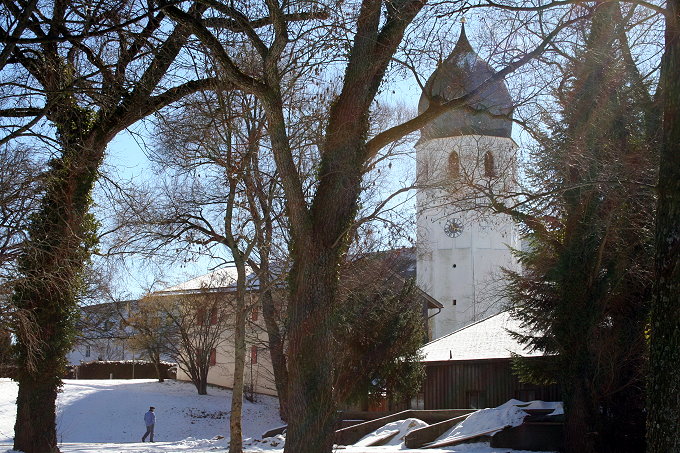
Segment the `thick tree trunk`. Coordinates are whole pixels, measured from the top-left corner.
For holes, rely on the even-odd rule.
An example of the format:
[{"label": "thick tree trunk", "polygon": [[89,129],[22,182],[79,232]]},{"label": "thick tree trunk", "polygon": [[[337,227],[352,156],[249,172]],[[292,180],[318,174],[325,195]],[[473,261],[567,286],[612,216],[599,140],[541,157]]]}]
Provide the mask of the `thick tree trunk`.
[{"label": "thick tree trunk", "polygon": [[285,453],[317,453],[330,452],[332,448],[336,417],[333,393],[333,374],[334,364],[331,343],[332,321],[330,316],[337,289],[337,273],[339,257],[332,249],[315,248],[312,244],[305,244],[305,249],[295,261],[295,265],[291,272],[292,291],[288,315],[290,328],[288,356],[289,370],[289,398],[288,402],[289,420],[285,448]]},{"label": "thick tree trunk", "polygon": [[17,400],[17,417],[15,427],[14,450],[29,452],[55,453],[60,451],[57,446],[56,423],[55,415],[56,411],[55,405],[58,387],[52,382],[24,377],[20,382]]},{"label": "thick tree trunk", "polygon": [[[59,135],[65,147],[61,158],[54,160],[45,179],[46,189],[41,208],[29,228],[30,237],[19,263],[22,276],[15,288],[13,298],[19,308],[29,310],[33,317],[33,332],[18,332],[17,345],[21,367],[18,374],[20,392],[17,401],[17,420],[15,426],[15,449],[29,453],[58,452],[56,444],[55,400],[66,365],[65,356],[71,348],[75,330],[76,300],[80,275],[89,253],[93,225],[89,224],[88,213],[91,192],[98,168],[103,158],[104,146],[84,146],[77,126],[85,119],[75,110],[61,118],[64,124],[72,124],[73,130],[61,130]],[[32,368],[26,366],[29,355],[25,334],[36,335],[41,342],[39,356]]]},{"label": "thick tree trunk", "polygon": [[680,362],[680,0],[669,0],[667,4],[668,12],[666,19],[665,52],[662,60],[661,81],[661,95],[663,99],[663,129],[658,190],[656,240],[656,288],[651,317],[650,362],[650,378],[648,390],[647,452],[652,453],[680,452],[680,374],[677,367]]}]

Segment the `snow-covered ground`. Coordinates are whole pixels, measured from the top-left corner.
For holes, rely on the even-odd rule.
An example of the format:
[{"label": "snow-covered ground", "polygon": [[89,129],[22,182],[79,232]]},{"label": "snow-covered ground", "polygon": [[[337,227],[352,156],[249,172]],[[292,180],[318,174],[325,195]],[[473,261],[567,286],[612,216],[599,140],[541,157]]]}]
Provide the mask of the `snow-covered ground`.
[{"label": "snow-covered ground", "polygon": [[[58,399],[58,435],[61,451],[65,453],[171,453],[175,452],[205,453],[228,449],[229,415],[231,391],[211,387],[207,396],[198,396],[192,384],[172,381],[161,383],[151,380],[67,380]],[[246,452],[282,453],[283,437],[260,440],[265,431],[283,424],[278,415],[278,403],[275,398],[261,396],[257,403],[244,402],[243,428]],[[17,385],[12,381],[0,378],[0,452],[11,452],[16,406]],[[424,452],[495,453],[510,453],[508,449],[493,449],[483,442],[439,449],[419,450],[405,450],[413,453]],[[157,418],[154,443],[140,443],[141,437],[145,430],[143,416],[150,406],[155,406]],[[380,447],[337,447],[336,451],[351,453],[390,453],[401,449],[403,445],[388,445]]]},{"label": "snow-covered ground", "polygon": [[[90,451],[137,451],[141,452],[164,451],[199,451],[202,445],[213,447],[213,443],[204,440],[222,436],[229,437],[229,415],[231,400],[231,391],[210,387],[207,395],[198,395],[193,384],[171,380],[162,383],[152,380],[66,380],[57,402],[58,407],[57,420],[58,440],[66,445],[63,451],[83,452]],[[278,416],[278,401],[274,397],[260,396],[257,404],[244,401],[243,424],[244,437],[260,437],[265,431],[284,424]],[[17,384],[9,379],[0,379],[0,451],[4,451],[12,442],[16,411]],[[145,430],[143,416],[150,406],[154,406],[157,418],[155,433],[156,445],[140,443],[138,447],[129,444],[139,442]]]}]

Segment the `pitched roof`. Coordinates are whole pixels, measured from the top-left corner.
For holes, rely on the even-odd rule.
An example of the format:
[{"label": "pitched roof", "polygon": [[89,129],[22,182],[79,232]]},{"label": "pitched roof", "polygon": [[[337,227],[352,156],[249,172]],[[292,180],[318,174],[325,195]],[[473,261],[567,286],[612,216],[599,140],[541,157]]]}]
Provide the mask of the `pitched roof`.
[{"label": "pitched roof", "polygon": [[510,335],[509,331],[520,332],[526,332],[526,329],[522,329],[520,323],[506,311],[489,317],[428,343],[420,349],[424,357],[422,362],[452,361],[509,358],[514,354],[526,357],[543,356],[543,352],[529,350]]},{"label": "pitched roof", "polygon": [[[235,288],[237,276],[237,269],[234,265],[213,271],[159,291],[159,293],[164,293],[169,292],[176,293],[200,291],[221,290],[225,290],[231,288]],[[249,268],[248,273],[252,276]]]},{"label": "pitched roof", "polygon": [[[390,250],[365,254],[357,258],[349,268],[358,275],[365,275],[363,266],[371,266],[370,262],[378,263],[383,267],[381,276],[385,279],[385,284],[395,276],[403,286],[404,281],[415,277],[416,269],[416,257],[414,248],[400,248]],[[155,292],[156,295],[172,295],[214,292],[232,292],[236,290],[237,269],[234,265],[222,268]],[[422,298],[430,309],[442,308],[441,304],[424,291],[416,287],[416,293],[418,297]],[[257,275],[247,266],[247,290],[254,291],[259,289],[260,282]],[[270,267],[275,275],[284,275],[287,270],[287,263],[271,263]],[[285,287],[285,281],[279,277],[279,281],[275,282],[276,287]]]}]

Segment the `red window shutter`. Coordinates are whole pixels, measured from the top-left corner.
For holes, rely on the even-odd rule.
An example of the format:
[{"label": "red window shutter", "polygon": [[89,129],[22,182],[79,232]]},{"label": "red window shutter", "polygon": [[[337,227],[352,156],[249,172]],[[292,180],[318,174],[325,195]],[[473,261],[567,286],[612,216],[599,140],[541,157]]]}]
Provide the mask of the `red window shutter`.
[{"label": "red window shutter", "polygon": [[252,347],[251,345],[251,362],[252,364],[256,364],[257,362],[257,346],[253,345]]},{"label": "red window shutter", "polygon": [[209,365],[212,366],[216,365],[216,349],[214,348],[212,348],[210,352]]},{"label": "red window shutter", "polygon": [[252,309],[251,316],[251,320],[253,321],[257,321],[258,319],[258,308],[256,307]]},{"label": "red window shutter", "polygon": [[212,325],[216,325],[218,321],[218,314],[217,307],[213,307],[210,314],[210,324]]},{"label": "red window shutter", "polygon": [[197,309],[196,318],[196,324],[199,326],[204,325],[205,321],[205,317],[206,313],[204,307],[203,309],[202,307]]}]

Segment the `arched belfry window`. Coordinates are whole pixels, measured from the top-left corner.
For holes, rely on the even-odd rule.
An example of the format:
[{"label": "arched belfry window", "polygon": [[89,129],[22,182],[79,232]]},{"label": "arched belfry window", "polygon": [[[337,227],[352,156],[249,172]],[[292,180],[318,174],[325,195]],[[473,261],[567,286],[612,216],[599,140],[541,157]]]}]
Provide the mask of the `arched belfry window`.
[{"label": "arched belfry window", "polygon": [[496,176],[494,157],[493,153],[491,151],[487,151],[484,155],[484,173],[485,177],[492,177]]},{"label": "arched belfry window", "polygon": [[455,178],[460,177],[460,159],[458,153],[454,151],[449,154],[448,160],[448,172],[450,177]]}]

